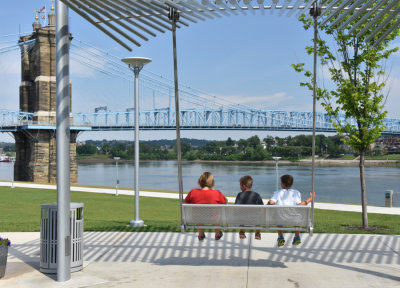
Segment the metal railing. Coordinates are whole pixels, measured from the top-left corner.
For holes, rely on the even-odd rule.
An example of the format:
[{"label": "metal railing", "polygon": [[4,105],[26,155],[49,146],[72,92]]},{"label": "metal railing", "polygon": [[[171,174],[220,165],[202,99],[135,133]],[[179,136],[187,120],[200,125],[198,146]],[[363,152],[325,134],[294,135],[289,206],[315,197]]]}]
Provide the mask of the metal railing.
[{"label": "metal railing", "polygon": [[[222,109],[184,109],[180,111],[180,124],[182,129],[191,130],[259,130],[282,131],[312,131],[312,112],[302,111],[258,110]],[[134,128],[134,111],[114,112],[109,112],[87,113],[73,113],[71,120],[71,129],[80,130],[105,131],[110,130],[130,130]],[[34,121],[33,113],[5,110],[0,110],[0,132],[21,130],[22,129],[56,129],[55,117],[52,117],[48,120]],[[170,130],[175,129],[175,112],[168,108],[165,109],[143,110],[139,112],[139,123],[140,129],[147,130]],[[336,130],[331,122],[332,118],[325,113],[317,112],[316,117],[316,130],[320,132],[335,132]],[[387,118],[384,120],[385,130],[382,134],[393,135],[400,135],[400,119]],[[343,124],[349,122],[355,125],[355,119],[346,119],[343,115],[339,115],[339,121]]]}]

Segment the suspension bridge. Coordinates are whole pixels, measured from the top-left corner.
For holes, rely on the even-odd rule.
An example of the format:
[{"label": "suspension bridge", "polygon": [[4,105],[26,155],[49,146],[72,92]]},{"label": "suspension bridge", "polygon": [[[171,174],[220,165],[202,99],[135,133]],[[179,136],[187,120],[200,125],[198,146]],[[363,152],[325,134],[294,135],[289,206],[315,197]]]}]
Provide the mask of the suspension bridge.
[{"label": "suspension bridge", "polygon": [[[235,109],[184,109],[180,111],[181,129],[186,130],[250,130],[273,131],[292,131],[305,132],[312,131],[312,112],[268,110],[270,111],[255,110],[251,111]],[[127,109],[130,111],[118,112],[72,113],[71,130],[86,131],[100,131],[133,130],[135,126],[134,119],[134,111]],[[41,122],[33,121],[33,113],[29,113],[9,110],[0,110],[0,132],[15,132],[20,130],[39,129],[45,129],[54,130],[57,123]],[[175,115],[174,109],[166,108],[165,109],[147,110],[139,111],[139,126],[141,130],[173,130],[176,128]],[[321,132],[335,132],[336,130],[331,122],[332,118],[325,113],[316,113],[316,131]],[[386,118],[384,121],[385,129],[381,134],[388,135],[400,135],[400,119]],[[339,116],[339,120],[343,125],[348,122],[354,125],[356,124],[354,119],[347,119],[343,114]]]},{"label": "suspension bridge", "polygon": [[[180,101],[184,103],[183,107],[180,111],[180,127],[184,130],[247,130],[270,131],[288,131],[307,132],[312,131],[312,112],[306,111],[290,111],[257,109],[242,104],[238,104],[231,101],[193,88],[181,83],[179,90]],[[139,109],[139,126],[141,130],[176,130],[175,113],[171,98],[174,85],[173,81],[144,69],[140,79],[140,85],[153,91],[153,109]],[[75,61],[107,76],[132,82],[132,73],[120,60],[120,58],[97,48],[79,39],[75,38],[71,44],[71,61]],[[94,112],[82,113],[72,113],[71,124],[71,130],[82,131],[104,131],[133,130],[135,126],[134,119],[134,108],[128,108],[124,111],[112,112],[105,107],[97,107]],[[56,122],[34,121],[34,113],[2,109],[0,113],[0,132],[15,132],[23,130],[55,130]],[[0,55],[20,50],[22,61],[35,44],[35,40],[16,43],[16,39],[13,45],[0,48]],[[331,124],[332,117],[322,112],[316,112],[316,132],[336,132],[335,127]],[[385,129],[382,134],[387,135],[400,135],[400,119],[388,118],[384,120]],[[169,99],[167,108],[156,108],[155,94]],[[348,122],[355,125],[355,120],[346,118],[344,114],[340,114],[337,119],[342,125]],[[15,37],[15,35],[3,35],[2,37]]]}]

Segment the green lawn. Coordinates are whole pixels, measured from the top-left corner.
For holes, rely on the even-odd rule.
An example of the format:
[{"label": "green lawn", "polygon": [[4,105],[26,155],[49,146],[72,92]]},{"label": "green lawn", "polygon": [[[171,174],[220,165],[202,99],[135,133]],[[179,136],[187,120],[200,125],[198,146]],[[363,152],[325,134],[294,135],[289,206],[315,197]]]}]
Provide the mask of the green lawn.
[{"label": "green lawn", "polygon": [[[140,202],[140,217],[147,226],[143,228],[135,228],[129,227],[129,221],[134,218],[134,197],[122,195],[117,196],[106,194],[71,192],[71,202],[84,202],[84,221],[85,231],[170,231],[179,232],[179,200],[141,197]],[[17,232],[40,231],[40,208],[42,203],[56,202],[56,191],[35,189],[0,187],[0,232]],[[369,225],[382,228],[382,230],[367,231],[361,230],[348,230],[343,228],[347,226],[361,226],[361,213],[324,210],[315,209],[315,233],[365,233],[388,234],[400,234],[400,215],[369,214]]]},{"label": "green lawn", "polygon": [[366,159],[369,160],[400,160],[400,154],[387,154],[389,155],[375,156],[366,156]]}]

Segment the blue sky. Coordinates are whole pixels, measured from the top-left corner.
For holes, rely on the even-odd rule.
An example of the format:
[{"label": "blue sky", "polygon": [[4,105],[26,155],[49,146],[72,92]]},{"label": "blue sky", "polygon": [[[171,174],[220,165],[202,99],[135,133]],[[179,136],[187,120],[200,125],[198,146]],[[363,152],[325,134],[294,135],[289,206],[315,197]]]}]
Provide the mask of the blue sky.
[{"label": "blue sky", "polygon": [[[299,82],[304,80],[301,74],[294,72],[290,65],[294,63],[303,62],[311,63],[312,59],[304,53],[304,46],[311,44],[312,32],[303,30],[302,26],[295,17],[280,16],[276,10],[272,15],[268,10],[263,14],[259,11],[253,14],[225,17],[203,21],[178,30],[177,35],[179,79],[180,83],[219,97],[259,109],[298,110],[312,111],[312,101],[310,92],[299,86]],[[78,62],[71,59],[72,105],[73,112],[93,112],[95,107],[107,105],[111,111],[124,111],[128,107],[133,107],[133,84],[125,80],[111,77],[82,65]],[[173,79],[172,44],[171,32],[161,33],[130,52],[126,50],[78,15],[70,10],[70,30],[76,43],[81,40],[120,58],[131,56],[150,57],[153,61],[144,70]],[[36,10],[44,6],[50,11],[51,1],[39,1],[5,0],[0,10],[0,48],[13,44],[17,41],[19,32],[31,32]],[[20,55],[19,50],[5,54],[0,54],[0,96],[1,102],[0,109],[18,109],[20,76]],[[389,116],[400,118],[400,52],[387,62],[390,73],[387,83],[389,90],[387,105]],[[229,136],[235,139],[244,138],[257,134],[262,138],[268,135],[283,135],[269,132],[232,132],[182,131],[182,137],[214,139],[225,139]],[[78,140],[94,139],[133,139],[133,133],[110,132],[98,133],[85,132],[80,135]],[[153,106],[152,89],[141,86],[141,109],[148,109]],[[141,139],[174,138],[174,132],[141,132]],[[156,108],[165,107],[168,97],[156,94]],[[329,83],[324,73],[319,73],[319,80]],[[0,141],[11,138],[3,134]],[[392,44],[399,46],[400,38]],[[17,34],[11,37],[1,37],[9,34]]]}]

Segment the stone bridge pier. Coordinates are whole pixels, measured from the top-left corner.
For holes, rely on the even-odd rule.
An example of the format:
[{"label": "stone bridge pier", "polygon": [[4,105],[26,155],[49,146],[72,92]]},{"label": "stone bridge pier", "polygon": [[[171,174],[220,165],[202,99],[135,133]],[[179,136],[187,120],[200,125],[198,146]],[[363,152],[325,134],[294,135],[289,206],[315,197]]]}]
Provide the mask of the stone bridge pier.
[{"label": "stone bridge pier", "polygon": [[[30,35],[21,37],[19,42],[24,42],[30,40],[34,40],[34,44],[24,45],[21,51],[21,73],[20,96],[20,110],[24,112],[32,112],[35,125],[44,125],[42,130],[40,126],[37,129],[25,129],[14,133],[16,154],[16,160],[14,168],[14,179],[17,181],[26,181],[38,183],[56,183],[56,131],[53,129],[48,129],[48,125],[56,125],[56,54],[55,31],[55,15],[50,13],[49,16],[49,25],[42,28],[37,20],[33,25],[34,32]],[[77,183],[76,142],[77,135],[80,131],[71,131],[70,140],[70,171],[71,183]]]}]

